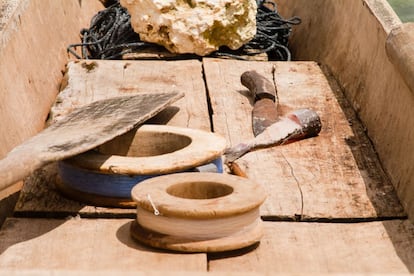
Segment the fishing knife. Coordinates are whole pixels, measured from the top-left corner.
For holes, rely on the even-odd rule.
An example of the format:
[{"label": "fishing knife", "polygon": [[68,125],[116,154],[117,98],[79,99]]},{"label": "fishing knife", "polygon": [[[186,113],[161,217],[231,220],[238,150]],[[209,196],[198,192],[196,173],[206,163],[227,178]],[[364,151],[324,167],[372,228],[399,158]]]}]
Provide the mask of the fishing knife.
[{"label": "fishing knife", "polygon": [[266,128],[278,121],[278,113],[277,109],[278,103],[278,98],[276,89],[274,84],[262,75],[257,72],[253,70],[244,72],[241,76],[241,81],[242,85],[249,89],[252,94],[254,98],[254,104],[252,112],[252,125],[254,137],[263,132]]}]

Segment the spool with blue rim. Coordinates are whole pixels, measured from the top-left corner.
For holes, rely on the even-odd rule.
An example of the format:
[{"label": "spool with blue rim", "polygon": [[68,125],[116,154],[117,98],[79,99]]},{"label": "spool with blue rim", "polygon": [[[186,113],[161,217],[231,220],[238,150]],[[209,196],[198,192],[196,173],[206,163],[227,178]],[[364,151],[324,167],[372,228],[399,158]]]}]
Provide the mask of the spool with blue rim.
[{"label": "spool with blue rim", "polygon": [[221,157],[226,147],[226,142],[224,138],[216,134],[196,129],[159,125],[143,125],[138,128],[119,137],[95,149],[59,162],[57,188],[66,195],[76,200],[97,206],[103,206],[133,208],[137,205],[130,197],[132,188],[138,183],[146,179],[162,175],[180,172],[213,172],[222,173],[223,169]]}]

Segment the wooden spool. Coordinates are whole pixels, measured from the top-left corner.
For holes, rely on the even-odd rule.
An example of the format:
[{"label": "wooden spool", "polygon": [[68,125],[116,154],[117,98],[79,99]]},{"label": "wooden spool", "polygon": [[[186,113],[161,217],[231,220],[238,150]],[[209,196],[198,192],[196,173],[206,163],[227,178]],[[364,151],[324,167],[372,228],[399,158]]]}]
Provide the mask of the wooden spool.
[{"label": "wooden spool", "polygon": [[59,174],[57,184],[58,189],[66,195],[76,200],[98,206],[105,206],[133,208],[137,205],[131,198],[131,189],[138,183],[148,178],[171,173],[202,170],[202,168],[211,165],[219,172],[222,172],[222,164],[221,157],[226,145],[225,139],[213,133],[193,129],[161,125],[142,125],[142,126],[103,145],[96,149],[59,162]]},{"label": "wooden spool", "polygon": [[259,209],[266,197],[262,186],[248,179],[226,174],[204,173],[181,173],[148,179],[135,186],[132,191],[132,199],[137,202],[137,218],[131,225],[131,236],[140,242],[153,247],[186,252],[220,252],[244,248],[259,242],[262,236],[262,224]]}]

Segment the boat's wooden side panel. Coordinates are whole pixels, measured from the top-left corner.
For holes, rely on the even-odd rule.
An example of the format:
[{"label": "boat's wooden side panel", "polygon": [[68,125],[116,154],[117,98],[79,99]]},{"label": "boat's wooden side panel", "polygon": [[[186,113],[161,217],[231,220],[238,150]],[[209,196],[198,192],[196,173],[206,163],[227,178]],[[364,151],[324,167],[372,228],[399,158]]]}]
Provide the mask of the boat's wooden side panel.
[{"label": "boat's wooden side panel", "polygon": [[207,259],[205,254],[177,254],[157,251],[141,245],[131,238],[129,230],[131,219],[104,219],[96,220],[74,218],[63,220],[10,218],[5,221],[1,232],[0,255],[0,265],[1,269],[36,270],[42,269],[51,271],[55,269],[66,270],[91,271],[95,270],[118,271],[195,271],[207,271]]},{"label": "boat's wooden side panel", "polygon": [[414,241],[414,226],[408,221],[393,220],[395,221],[357,223],[353,224],[311,223],[281,222],[264,222],[265,234],[259,245],[255,250],[248,252],[236,252],[229,257],[225,258],[226,254],[209,255],[209,272],[239,271],[263,273],[296,273],[300,274],[339,273],[408,273],[414,271]]},{"label": "boat's wooden side panel", "polygon": [[[242,174],[263,184],[268,192],[268,197],[262,209],[262,216],[273,218],[330,219],[351,219],[405,216],[392,185],[382,170],[379,162],[360,124],[340,93],[334,93],[319,66],[313,62],[277,62],[273,63],[228,61],[213,59],[204,59],[205,74],[213,112],[213,124],[215,132],[224,135],[232,145],[252,138],[251,123],[251,114],[252,106],[249,101],[248,91],[240,84],[240,76],[244,71],[254,69],[266,76],[271,81],[274,77],[279,97],[280,111],[282,116],[293,110],[306,107],[316,110],[322,119],[322,130],[319,136],[285,145],[252,152],[237,160],[236,164]],[[276,71],[272,76],[273,65]]]},{"label": "boat's wooden side panel", "polygon": [[386,45],[386,50],[389,58],[413,93],[414,95],[414,42],[414,22],[410,22],[401,25],[393,29],[392,30],[387,38]]},{"label": "boat's wooden side panel", "polygon": [[[0,158],[4,157],[11,149],[36,133],[44,127],[45,120],[58,91],[62,76],[61,71],[67,61],[66,48],[68,44],[78,40],[80,29],[88,24],[91,17],[102,5],[97,1],[75,1],[67,0],[63,1],[45,0],[39,1],[16,0],[12,1],[0,1],[0,116],[1,120],[0,129]],[[2,211],[0,215],[0,226],[5,218],[4,217],[11,214],[18,195],[16,192],[20,190],[23,182],[19,182],[5,190],[0,191],[0,203]]]},{"label": "boat's wooden side panel", "polygon": [[[393,29],[398,28],[401,22],[385,0],[345,0],[339,1],[323,0],[310,4],[305,0],[277,0],[278,6],[282,14],[286,17],[296,15],[302,18],[302,24],[294,27],[290,45],[295,59],[302,60],[314,60],[328,66],[342,87],[346,96],[366,127],[369,136],[373,143],[385,170],[389,175],[410,218],[414,219],[414,141],[413,137],[414,113],[414,87],[410,87],[413,82],[409,78],[412,74],[404,74],[405,68],[399,68],[405,64],[408,56],[414,56],[414,51],[398,55],[390,55],[386,49],[386,42]],[[394,52],[407,51],[407,48],[393,49]],[[396,58],[404,60],[392,60]]]},{"label": "boat's wooden side panel", "polygon": [[[201,62],[194,60],[170,61],[97,61],[82,61],[69,63],[65,78],[65,82],[55,104],[52,109],[51,119],[57,119],[76,107],[95,100],[132,93],[154,93],[179,91],[186,95],[149,121],[151,123],[159,123],[183,127],[189,127],[210,131],[210,121],[202,70]],[[21,215],[31,213],[53,214],[64,217],[68,214],[79,214],[87,216],[135,217],[135,209],[109,209],[91,206],[64,198],[56,191],[55,184],[57,174],[56,164],[52,164],[39,170],[27,179],[16,207],[15,212]]]},{"label": "boat's wooden side panel", "polygon": [[45,120],[54,101],[62,78],[62,71],[67,61],[66,47],[71,43],[78,40],[80,28],[88,24],[87,18],[91,17],[101,5],[96,1],[60,1],[48,0],[37,2],[25,0],[18,1],[1,1],[2,9],[13,9],[7,19],[0,27],[0,84],[0,117],[2,121],[0,128],[0,138],[1,144],[0,157],[4,155],[19,143],[36,133],[44,127]]}]

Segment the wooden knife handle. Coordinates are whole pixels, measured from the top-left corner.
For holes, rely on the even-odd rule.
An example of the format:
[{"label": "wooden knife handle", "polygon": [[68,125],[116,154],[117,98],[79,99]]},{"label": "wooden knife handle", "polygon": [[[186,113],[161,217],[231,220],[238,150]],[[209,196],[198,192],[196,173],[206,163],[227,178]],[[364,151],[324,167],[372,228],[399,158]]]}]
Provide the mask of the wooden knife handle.
[{"label": "wooden knife handle", "polygon": [[20,145],[13,149],[5,158],[0,160],[0,191],[1,191],[24,179],[25,177],[29,176],[32,172],[46,164],[37,156],[41,154],[36,149]]},{"label": "wooden knife handle", "polygon": [[260,74],[255,71],[245,71],[241,76],[241,81],[242,85],[249,89],[250,92],[254,95],[255,101],[266,98],[270,99],[275,102],[277,101],[277,96],[276,89],[273,83]]}]

